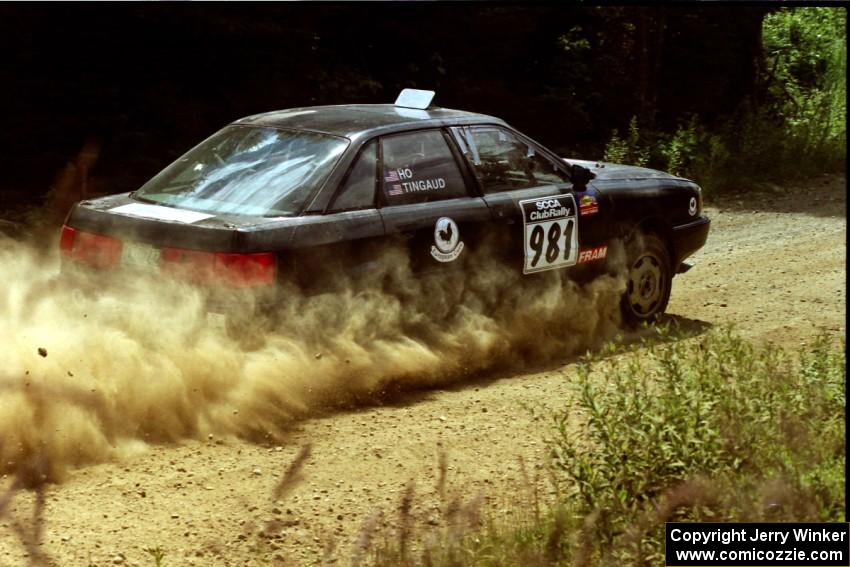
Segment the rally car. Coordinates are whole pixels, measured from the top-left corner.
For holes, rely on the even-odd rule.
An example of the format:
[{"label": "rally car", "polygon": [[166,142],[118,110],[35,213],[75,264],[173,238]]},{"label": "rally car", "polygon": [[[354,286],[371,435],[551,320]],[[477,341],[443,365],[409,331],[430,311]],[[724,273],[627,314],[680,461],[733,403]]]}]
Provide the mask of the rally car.
[{"label": "rally car", "polygon": [[408,246],[411,261],[419,271],[450,269],[475,252],[483,231],[498,232],[506,236],[502,258],[528,276],[551,270],[575,270],[605,263],[614,241],[628,242],[628,286],[621,303],[625,320],[632,324],[653,320],[667,308],[673,275],[690,267],[684,261],[706,242],[710,221],[703,215],[700,188],[692,181],[650,169],[562,158],[495,117],[431,106],[434,92],[405,89],[394,104],[319,106],[270,112],[239,119],[200,143],[137,190],[81,202],[71,209],[59,237],[63,266],[79,264],[91,269],[141,268],[171,272],[198,282],[242,289],[272,289],[285,281],[306,287],[334,275],[326,273],[333,257],[354,269],[367,264],[375,243],[397,238]]}]

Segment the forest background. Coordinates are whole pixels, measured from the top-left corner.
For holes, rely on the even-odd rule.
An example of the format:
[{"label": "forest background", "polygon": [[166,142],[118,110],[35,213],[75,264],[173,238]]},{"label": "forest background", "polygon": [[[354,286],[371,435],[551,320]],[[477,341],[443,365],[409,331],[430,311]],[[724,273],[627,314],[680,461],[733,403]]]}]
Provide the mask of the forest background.
[{"label": "forest background", "polygon": [[269,110],[323,104],[392,102],[403,87],[435,89],[437,105],[497,115],[566,157],[610,160],[661,168],[695,179],[709,194],[844,169],[846,138],[846,9],[839,7],[786,8],[775,6],[659,5],[644,7],[483,4],[234,4],[0,5],[0,108],[2,112],[0,209],[40,203],[68,163],[84,164],[87,195],[130,191],[215,130],[240,117]]}]

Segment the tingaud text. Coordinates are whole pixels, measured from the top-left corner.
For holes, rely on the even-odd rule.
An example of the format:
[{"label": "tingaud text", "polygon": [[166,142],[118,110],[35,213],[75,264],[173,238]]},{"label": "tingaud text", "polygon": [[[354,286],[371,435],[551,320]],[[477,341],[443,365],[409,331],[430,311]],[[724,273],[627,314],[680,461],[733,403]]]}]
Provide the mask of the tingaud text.
[{"label": "tingaud text", "polygon": [[[751,530],[744,528],[725,530],[718,529],[707,531],[684,531],[679,528],[673,528],[670,533],[671,540],[676,542],[683,541],[695,544],[708,543],[721,543],[725,545],[733,542],[757,541],[786,543],[791,533],[786,531],[769,531],[756,528]],[[836,542],[845,540],[846,531],[816,530],[807,528],[803,529],[793,529],[794,538],[798,542]]]},{"label": "tingaud text", "polygon": [[446,181],[442,178],[436,178],[432,179],[404,182],[401,183],[404,189],[405,193],[443,189],[446,187]]}]

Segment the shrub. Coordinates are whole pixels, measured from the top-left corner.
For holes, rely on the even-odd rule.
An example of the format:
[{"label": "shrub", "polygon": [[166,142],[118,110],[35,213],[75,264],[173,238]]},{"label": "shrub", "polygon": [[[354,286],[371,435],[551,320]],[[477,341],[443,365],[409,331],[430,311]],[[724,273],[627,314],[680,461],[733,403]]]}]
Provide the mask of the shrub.
[{"label": "shrub", "polygon": [[[613,345],[579,363],[574,399],[554,415],[551,447],[554,497],[539,510],[537,495],[527,503],[519,492],[509,519],[479,513],[479,500],[445,502],[443,528],[418,527],[416,531],[425,543],[422,552],[409,555],[407,538],[388,539],[369,556],[374,565],[494,566],[523,565],[655,565],[663,562],[664,521],[842,521],[844,506],[844,347],[821,335],[797,358],[776,347],[757,348],[727,328],[715,329],[696,339],[682,339],[659,327],[658,337],[629,352],[615,356]],[[475,521],[457,521],[467,515]]]},{"label": "shrub", "polygon": [[733,112],[708,124],[695,116],[681,117],[675,132],[641,129],[635,116],[630,120],[628,137],[622,139],[615,130],[604,151],[604,160],[635,165],[648,165],[695,180],[708,194],[740,188],[766,181],[790,181],[829,171],[844,171],[846,149],[846,63],[845,10],[841,8],[807,7],[803,8],[783,8],[765,17],[763,28],[765,65],[758,82],[760,89]]},{"label": "shrub", "polygon": [[624,139],[620,138],[617,129],[613,131],[611,139],[606,146],[603,159],[609,162],[620,163],[641,166],[646,165],[649,160],[650,151],[648,146],[644,144],[641,138],[636,117],[632,117],[629,124],[629,130],[628,137]]},{"label": "shrub", "polygon": [[[844,388],[844,352],[833,349],[824,336],[796,361],[774,346],[759,350],[727,329],[712,331],[699,339],[646,346],[646,350],[624,357],[587,361],[580,365],[576,400],[555,416],[556,437],[552,446],[554,464],[569,488],[566,496],[578,515],[594,518],[593,535],[598,554],[608,553],[624,562],[658,561],[662,555],[663,520],[772,521],[839,521],[843,514]],[[577,415],[581,417],[582,428],[572,426]]]},{"label": "shrub", "polygon": [[769,103],[785,118],[791,148],[806,157],[834,162],[843,160],[846,141],[846,10],[842,8],[808,7],[795,9],[784,8],[765,16],[763,28],[763,40],[766,58]]}]

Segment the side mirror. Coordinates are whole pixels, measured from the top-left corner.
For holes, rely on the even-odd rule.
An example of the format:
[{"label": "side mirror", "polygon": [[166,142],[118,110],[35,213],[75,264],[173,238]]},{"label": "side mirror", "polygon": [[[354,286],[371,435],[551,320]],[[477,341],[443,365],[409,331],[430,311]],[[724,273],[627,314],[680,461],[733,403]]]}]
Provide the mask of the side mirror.
[{"label": "side mirror", "polygon": [[575,189],[582,190],[585,188],[588,182],[597,176],[589,169],[577,164],[572,164],[570,167],[570,174],[573,185]]}]

